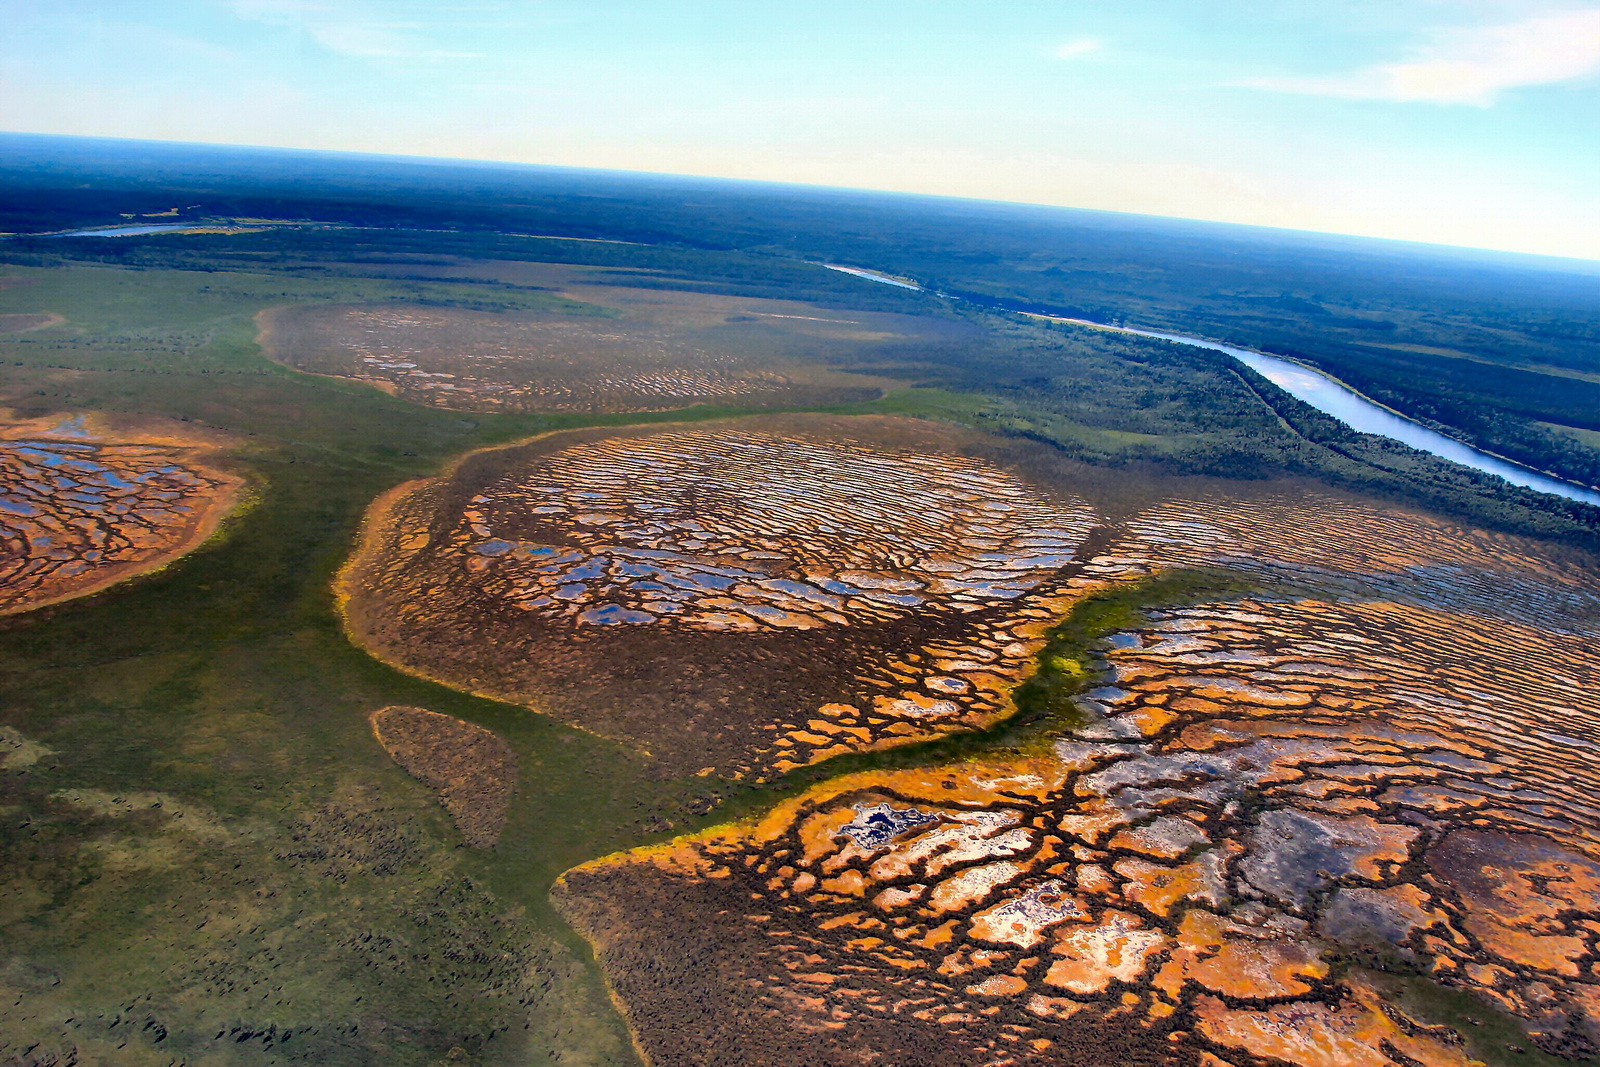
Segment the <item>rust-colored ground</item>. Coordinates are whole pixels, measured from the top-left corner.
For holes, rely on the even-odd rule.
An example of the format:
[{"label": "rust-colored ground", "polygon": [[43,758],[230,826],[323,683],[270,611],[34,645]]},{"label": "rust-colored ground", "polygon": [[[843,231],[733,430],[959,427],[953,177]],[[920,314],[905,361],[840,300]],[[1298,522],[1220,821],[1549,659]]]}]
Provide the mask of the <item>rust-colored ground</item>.
[{"label": "rust-colored ground", "polygon": [[557,900],[596,945],[640,1042],[655,1063],[770,1064],[944,1064],[1463,1065],[1474,1060],[1472,1022],[1410,1011],[1373,985],[1362,965],[1409,972],[1481,998],[1481,1010],[1519,1017],[1539,1051],[1588,1063],[1600,1052],[1600,678],[1594,654],[1600,603],[1593,561],[1346,500],[1264,495],[1253,500],[1171,502],[1118,523],[1118,540],[1085,569],[1133,573],[1178,563],[1226,563],[1255,570],[1263,584],[1250,598],[1154,611],[1146,624],[1108,640],[1106,684],[1083,702],[1091,721],[1038,755],[914,771],[867,772],[824,784],[753,822],[587,865],[565,876]]},{"label": "rust-colored ground", "polygon": [[203,543],[237,502],[243,480],[213,465],[219,443],[163,425],[126,428],[90,426],[80,417],[0,424],[0,614],[14,613],[92,593],[133,576],[159,568]]},{"label": "rust-colored ground", "polygon": [[375,737],[385,750],[407,773],[435,789],[468,844],[481,849],[494,846],[505,825],[518,776],[516,754],[502,738],[484,728],[450,716],[415,707],[391,706],[376,710],[369,717]]},{"label": "rust-colored ground", "polygon": [[1348,498],[1271,488],[1101,512],[977,435],[900,420],[793,416],[618,431],[576,431],[472,455],[440,478],[400,488],[371,513],[361,549],[340,580],[352,634],[384,657],[420,674],[525,704],[652,749],[666,772],[766,776],[819,759],[980,726],[1007,713],[1054,620],[1093,590],[1179,567],[1222,565],[1255,577],[1249,596],[1153,611],[1098,650],[1104,678],[1080,700],[1086,723],[1027,751],[954,766],[858,773],[817,787],[758,820],[576,868],[557,887],[558,904],[595,944],[642,1049],[658,1064],[919,1064],[1460,1065],[1474,1061],[1477,1033],[1461,1014],[1401,1004],[1373,975],[1386,969],[1475,998],[1485,1016],[1517,1019],[1541,1052],[1579,1062],[1600,1052],[1600,677],[1600,572],[1592,558]]}]

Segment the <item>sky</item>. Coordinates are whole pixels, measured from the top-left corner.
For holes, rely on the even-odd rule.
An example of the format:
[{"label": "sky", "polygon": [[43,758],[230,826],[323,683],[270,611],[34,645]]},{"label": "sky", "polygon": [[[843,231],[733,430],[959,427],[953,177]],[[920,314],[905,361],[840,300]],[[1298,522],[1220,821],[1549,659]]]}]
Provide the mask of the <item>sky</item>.
[{"label": "sky", "polygon": [[1600,259],[1600,0],[812,0],[157,0],[0,0],[0,130],[276,146],[526,162],[772,180],[1063,205]]}]

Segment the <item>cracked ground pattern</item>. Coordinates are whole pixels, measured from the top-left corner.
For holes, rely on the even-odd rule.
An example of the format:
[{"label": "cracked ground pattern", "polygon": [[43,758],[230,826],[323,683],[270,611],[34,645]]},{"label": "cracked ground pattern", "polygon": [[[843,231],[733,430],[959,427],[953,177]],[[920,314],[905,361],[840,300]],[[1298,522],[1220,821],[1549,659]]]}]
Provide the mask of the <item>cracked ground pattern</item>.
[{"label": "cracked ground pattern", "polygon": [[9,613],[87,593],[175,556],[204,538],[239,486],[239,480],[198,463],[195,449],[172,443],[122,443],[95,439],[65,423],[68,432],[0,439],[0,613]]},{"label": "cracked ground pattern", "polygon": [[1105,581],[1084,570],[1101,532],[1094,512],[1079,499],[1044,492],[1002,465],[960,454],[960,435],[900,420],[767,419],[764,429],[730,425],[615,435],[559,435],[519,455],[515,451],[406,492],[369,522],[369,537],[344,582],[356,635],[382,655],[420,673],[561,715],[593,730],[638,741],[678,772],[708,769],[726,777],[766,777],[843,752],[899,744],[982,725],[1009,711],[1008,689],[1025,678],[1050,626],[1068,604]]},{"label": "cracked ground pattern", "polygon": [[758,1040],[783,1063],[994,1064],[1466,1064],[1479,1059],[1472,1020],[1432,1018],[1392,995],[1381,970],[1470,997],[1471,1013],[1516,1017],[1540,1053],[1591,1063],[1600,1046],[1600,718],[1592,573],[1580,558],[1545,560],[1539,546],[1329,499],[1325,514],[1268,498],[1248,503],[1173,502],[1132,517],[1094,566],[1109,580],[1179,562],[1246,562],[1263,580],[1249,597],[1163,609],[1104,642],[1105,682],[1082,701],[1088,720],[1043,751],[945,767],[860,773],[819,786],[759,819],[569,871],[557,893],[563,908],[595,942],[643,1047],[657,1063],[732,1063]]}]

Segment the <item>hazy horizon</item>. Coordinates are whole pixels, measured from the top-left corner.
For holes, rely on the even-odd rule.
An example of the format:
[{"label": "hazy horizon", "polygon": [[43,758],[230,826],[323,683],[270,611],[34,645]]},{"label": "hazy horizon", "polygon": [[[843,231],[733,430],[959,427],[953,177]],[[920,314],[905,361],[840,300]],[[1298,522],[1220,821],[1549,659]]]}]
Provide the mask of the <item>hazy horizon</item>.
[{"label": "hazy horizon", "polygon": [[351,152],[755,180],[1077,208],[1593,260],[1600,254],[1600,5],[1564,0],[1464,0],[1458,3],[1248,2],[1207,11],[1166,0],[992,5],[891,1],[865,9],[831,0],[799,10],[733,4],[477,0],[445,9],[413,0],[179,0],[146,8],[93,0],[64,9],[40,0],[7,0],[8,32],[0,43],[0,127],[30,133]]},{"label": "hazy horizon", "polygon": [[283,152],[403,163],[562,170],[648,179],[719,182],[741,185],[832,193],[928,199],[999,207],[1085,213],[1138,220],[1194,224],[1200,226],[1291,237],[1336,239],[1446,253],[1462,253],[1600,269],[1600,252],[1593,256],[1574,256],[1477,245],[1451,244],[1386,236],[1236,222],[1228,220],[1046,203],[878,188],[682,172],[656,171],[527,161],[373,152],[231,142],[183,141],[43,133],[0,129],[0,137],[33,137],[83,142],[101,141],[115,144],[165,146],[174,148],[221,149],[249,152]]}]

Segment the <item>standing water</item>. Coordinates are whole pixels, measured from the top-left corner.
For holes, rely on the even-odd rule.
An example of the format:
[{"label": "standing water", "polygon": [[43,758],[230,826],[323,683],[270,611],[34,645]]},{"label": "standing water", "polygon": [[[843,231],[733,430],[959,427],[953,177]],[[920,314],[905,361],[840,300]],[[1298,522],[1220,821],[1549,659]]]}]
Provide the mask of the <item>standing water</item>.
[{"label": "standing water", "polygon": [[85,229],[48,234],[37,234],[28,236],[53,237],[115,237],[138,236],[191,229],[201,224],[193,222],[183,223],[151,224],[134,224]]}]

